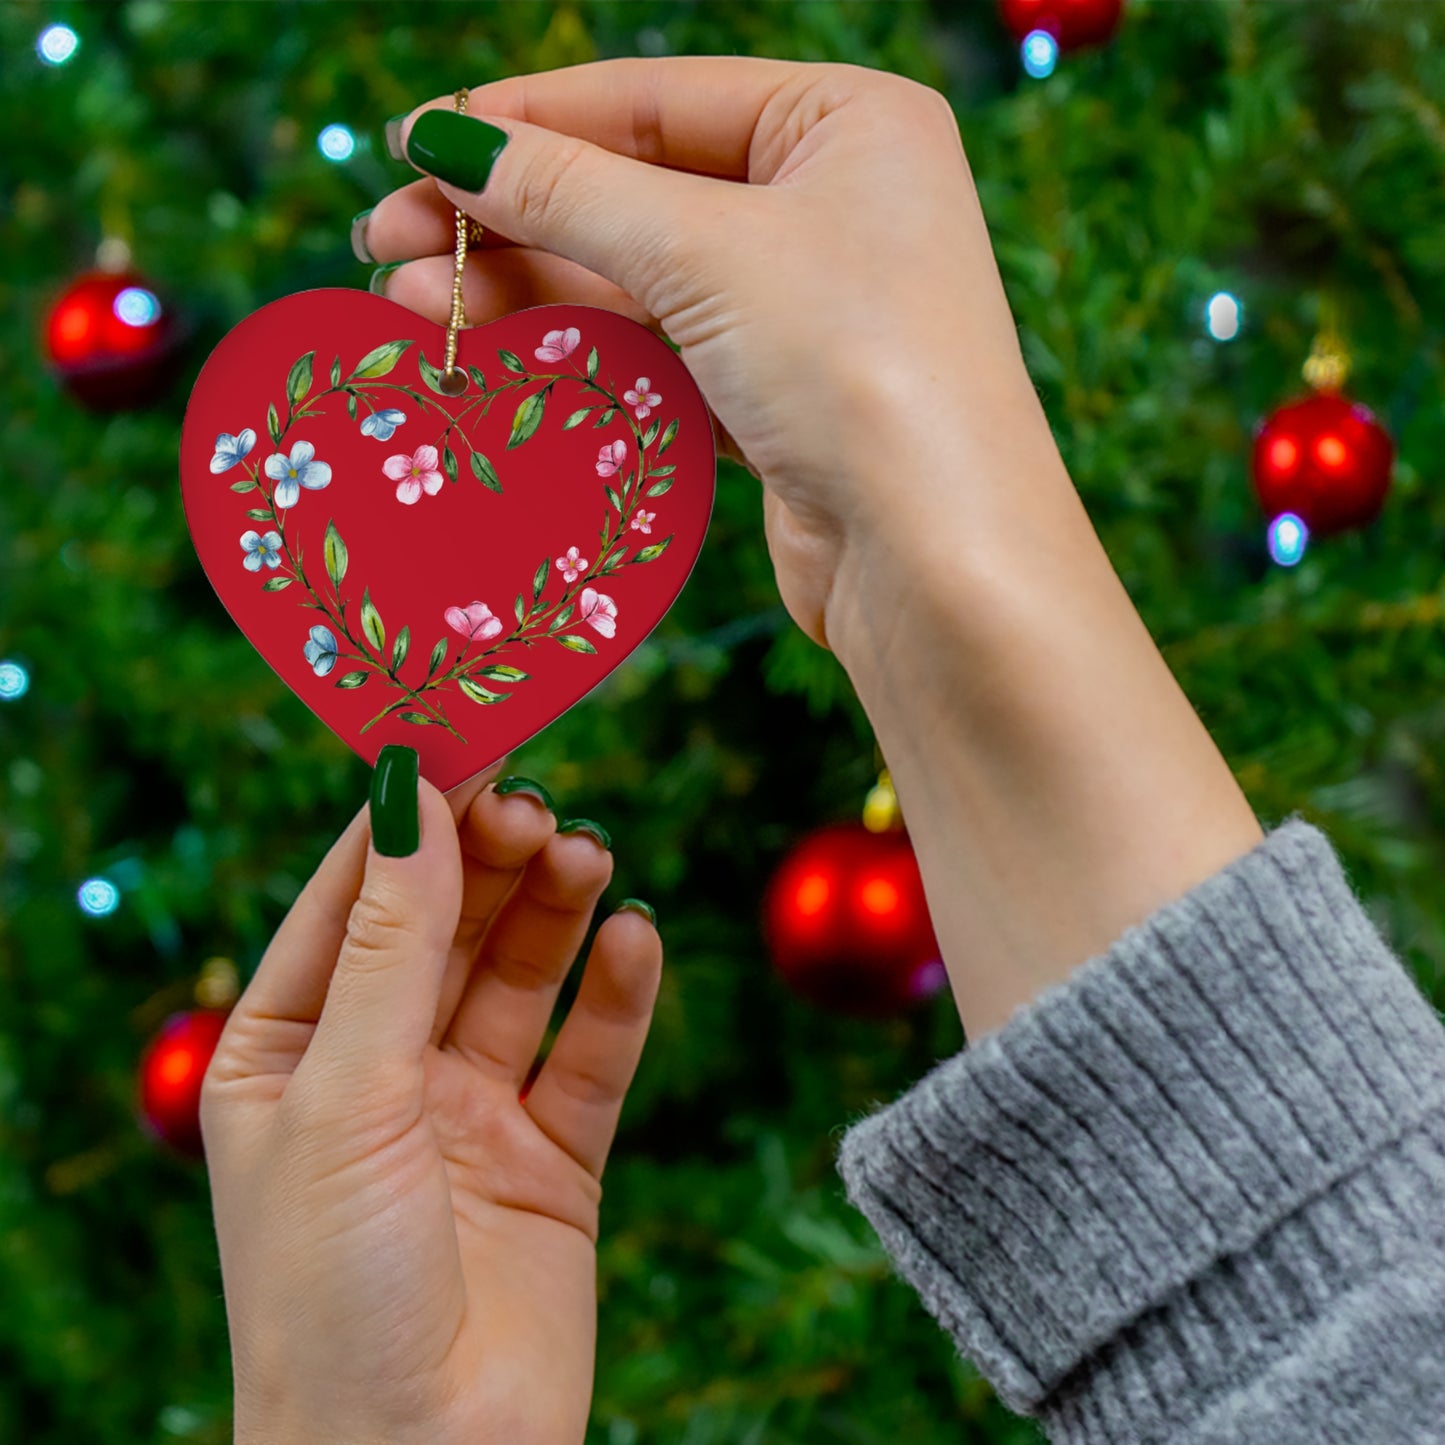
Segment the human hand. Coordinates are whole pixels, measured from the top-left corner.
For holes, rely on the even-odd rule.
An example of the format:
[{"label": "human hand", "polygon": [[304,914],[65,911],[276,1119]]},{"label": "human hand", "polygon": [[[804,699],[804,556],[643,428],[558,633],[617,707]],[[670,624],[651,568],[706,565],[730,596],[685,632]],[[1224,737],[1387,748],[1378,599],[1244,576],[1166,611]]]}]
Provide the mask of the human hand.
[{"label": "human hand", "polygon": [[[595,1249],[603,1167],[645,1037],[660,976],[661,943],[649,919],[627,908],[599,928],[574,1004],[529,1092],[520,1098],[562,983],[612,871],[611,853],[590,832],[560,832],[548,805],[532,795],[496,793],[481,776],[446,795],[419,783],[420,845],[407,857],[377,853],[366,809],[353,818],[292,907],[226,1026],[203,1084],[201,1116],[232,1343],[238,1445],[380,1444],[577,1445],[586,1433],[595,1349]],[[402,803],[415,772],[400,775]]]},{"label": "human hand", "polygon": [[[387,129],[392,143],[433,176],[384,197],[357,230],[358,252],[382,262],[409,261],[384,275],[385,295],[442,323],[450,313],[455,204],[485,224],[490,239],[470,255],[463,283],[468,317],[473,323],[528,306],[565,300],[613,309],[660,330],[676,343],[723,430],[723,446],[763,480],[767,537],[784,603],[807,634],[838,651],[874,594],[895,591],[905,572],[885,558],[930,542],[958,562],[967,546],[982,548],[990,520],[1020,507],[1007,482],[1023,475],[1033,496],[1047,477],[1069,486],[1023,360],[951,108],[936,91],[897,76],[862,68],[731,57],[609,61],[499,81],[472,90],[466,117],[441,98]],[[490,120],[508,137],[487,174],[498,136]]]}]

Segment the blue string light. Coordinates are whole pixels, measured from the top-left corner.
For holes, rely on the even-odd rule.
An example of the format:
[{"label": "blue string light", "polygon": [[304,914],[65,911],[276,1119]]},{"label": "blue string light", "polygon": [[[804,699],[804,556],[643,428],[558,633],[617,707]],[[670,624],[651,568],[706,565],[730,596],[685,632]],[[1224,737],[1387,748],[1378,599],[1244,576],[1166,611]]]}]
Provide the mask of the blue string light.
[{"label": "blue string light", "polygon": [[1045,79],[1055,71],[1059,54],[1059,45],[1054,36],[1047,31],[1040,29],[1029,33],[1021,44],[1021,57],[1024,70],[1031,78]]},{"label": "blue string light", "polygon": [[115,884],[103,877],[92,877],[83,883],[76,894],[81,911],[92,917],[105,917],[114,912],[119,905],[121,894]]},{"label": "blue string light", "polygon": [[1268,548],[1272,560],[1282,567],[1293,567],[1303,558],[1309,539],[1309,531],[1303,519],[1293,513],[1285,512],[1273,519],[1268,528]]},{"label": "blue string light", "polygon": [[15,701],[25,695],[29,688],[30,680],[28,672],[24,666],[12,660],[0,661],[0,701]]},{"label": "blue string light", "polygon": [[36,42],[36,51],[41,60],[48,65],[57,67],[65,64],[74,56],[79,46],[79,38],[74,30],[63,24],[54,24],[43,30]]},{"label": "blue string light", "polygon": [[113,311],[117,318],[125,324],[137,328],[149,325],[158,319],[162,309],[158,298],[150,290],[140,287],[127,287],[117,295],[113,304]]},{"label": "blue string light", "polygon": [[323,156],[334,163],[340,163],[350,159],[356,148],[356,142],[352,131],[346,126],[339,124],[332,124],[325,127],[318,136],[317,145]]}]

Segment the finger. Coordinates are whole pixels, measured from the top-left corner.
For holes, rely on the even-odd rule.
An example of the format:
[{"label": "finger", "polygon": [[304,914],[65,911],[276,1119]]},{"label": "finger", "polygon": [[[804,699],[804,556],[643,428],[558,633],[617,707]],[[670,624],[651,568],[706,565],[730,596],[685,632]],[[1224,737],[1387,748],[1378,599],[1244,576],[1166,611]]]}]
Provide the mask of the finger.
[{"label": "finger", "polygon": [[615,914],[599,928],[575,1000],[524,1105],[540,1128],[599,1180],[615,1134],[625,1094],[635,1074],[646,1039],[661,978],[663,949],[656,929],[644,916],[629,909]]},{"label": "finger", "polygon": [[[476,325],[532,306],[560,303],[596,306],[623,315],[660,333],[657,321],[625,291],[573,262],[542,251],[515,247],[468,255],[463,275],[463,301],[468,325]],[[454,271],[452,254],[412,260],[385,275],[381,294],[441,325],[449,322]]]},{"label": "finger", "polygon": [[[462,894],[462,866],[455,822],[445,797],[429,781],[416,781],[419,842],[407,856],[386,856],[369,842],[360,894],[352,907],[312,1041],[295,1074],[324,1077],[328,1088],[360,1090],[377,1080],[420,1079],[422,1055],[434,1022],[446,960],[457,930]],[[397,785],[407,788],[406,774],[401,773]]]},{"label": "finger", "polygon": [[[358,259],[384,265],[431,255],[450,254],[455,244],[455,207],[438,189],[435,181],[428,177],[401,187],[385,196],[367,213],[359,237]],[[470,242],[471,249],[505,249],[515,242],[493,230],[486,230],[480,243]]]},{"label": "finger", "polygon": [[529,863],[522,878],[488,930],[441,1046],[455,1050],[488,1074],[519,1087],[541,1044],[562,982],[582,944],[597,901],[611,877],[612,854],[586,833],[557,833]]},{"label": "finger", "polygon": [[449,956],[431,1037],[432,1044],[439,1045],[450,1025],[488,926],[515,886],[529,862],[555,833],[556,817],[543,799],[527,792],[499,794],[489,788],[477,794],[458,825],[463,862],[463,892],[459,924]]}]

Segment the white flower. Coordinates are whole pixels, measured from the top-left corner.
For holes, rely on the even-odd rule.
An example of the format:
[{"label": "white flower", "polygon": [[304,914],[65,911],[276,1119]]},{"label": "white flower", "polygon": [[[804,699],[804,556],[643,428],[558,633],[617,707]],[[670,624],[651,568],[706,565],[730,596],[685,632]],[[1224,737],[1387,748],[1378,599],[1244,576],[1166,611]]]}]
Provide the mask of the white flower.
[{"label": "white flower", "polygon": [[289,458],[279,452],[270,456],[264,466],[265,474],[276,483],[273,495],[274,505],[285,510],[297,503],[301,486],[311,490],[323,489],[330,484],[332,477],[331,465],[313,459],[315,454],[314,446],[310,442],[298,441],[293,445]]},{"label": "white flower", "polygon": [[240,462],[253,448],[257,438],[254,430],[248,428],[235,435],[222,432],[216,438],[215,451],[210,463],[210,471],[214,474],[222,473]]},{"label": "white flower", "polygon": [[638,421],[644,420],[650,415],[653,408],[659,406],[663,400],[662,395],[651,391],[651,379],[644,376],[637,379],[634,389],[630,389],[624,393],[623,400],[633,407]]},{"label": "white flower", "polygon": [[279,566],[283,539],[276,530],[269,531],[263,536],[252,530],[248,530],[238,539],[246,555],[242,564],[248,571],[258,572],[263,564],[273,570]]}]

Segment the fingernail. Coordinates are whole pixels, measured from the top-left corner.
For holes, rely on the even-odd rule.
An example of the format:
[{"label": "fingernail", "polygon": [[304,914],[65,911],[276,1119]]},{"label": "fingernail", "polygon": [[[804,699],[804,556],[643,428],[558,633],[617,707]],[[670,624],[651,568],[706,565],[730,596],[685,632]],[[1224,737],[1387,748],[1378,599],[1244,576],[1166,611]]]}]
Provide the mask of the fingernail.
[{"label": "fingernail", "polygon": [[386,296],[386,284],[389,274],[405,263],[398,262],[379,266],[373,272],[369,282],[368,288],[371,293],[378,296]]},{"label": "fingernail", "polygon": [[600,824],[588,819],[570,819],[559,824],[557,831],[562,834],[579,833],[588,833],[602,848],[610,850],[612,845],[610,835]]},{"label": "fingernail", "polygon": [[616,911],[634,911],[646,917],[649,922],[655,926],[656,922],[656,914],[652,906],[640,899],[632,898],[626,898],[619,904]]},{"label": "fingernail", "polygon": [[378,853],[391,857],[405,857],[415,853],[419,845],[419,815],[418,792],[419,758],[416,749],[399,745],[387,745],[382,749],[375,766],[370,791],[370,817],[373,843]]},{"label": "fingernail", "polygon": [[403,124],[407,117],[408,112],[390,118],[385,122],[384,133],[386,148],[389,154],[394,160],[401,161],[405,159],[402,145],[401,134]]},{"label": "fingernail", "polygon": [[554,800],[547,789],[540,783],[522,776],[509,776],[494,783],[494,792],[502,796],[519,793],[535,797],[550,811],[556,812]]},{"label": "fingernail", "polygon": [[422,113],[415,122],[406,141],[406,158],[419,168],[465,191],[478,193],[484,188],[496,160],[510,138],[505,132],[486,122],[446,110],[432,109]]},{"label": "fingernail", "polygon": [[366,235],[367,224],[373,208],[367,208],[353,218],[350,229],[350,245],[357,260],[365,264],[375,264],[376,260],[367,246]]}]

